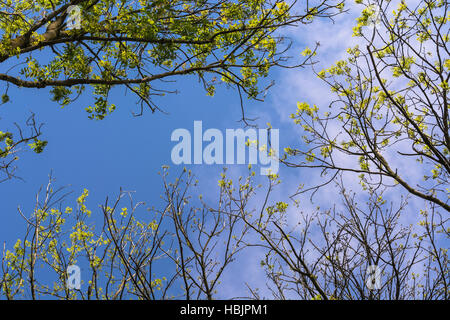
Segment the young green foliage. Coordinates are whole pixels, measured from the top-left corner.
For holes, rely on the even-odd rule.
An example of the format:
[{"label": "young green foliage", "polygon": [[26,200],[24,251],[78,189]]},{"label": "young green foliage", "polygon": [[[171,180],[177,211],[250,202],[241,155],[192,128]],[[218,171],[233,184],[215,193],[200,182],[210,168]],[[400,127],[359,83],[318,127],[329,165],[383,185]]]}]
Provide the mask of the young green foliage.
[{"label": "young green foliage", "polygon": [[[12,68],[6,73],[0,73],[0,80],[20,87],[33,88],[51,88],[52,99],[65,106],[86,90],[94,95],[94,103],[86,108],[90,118],[101,120],[116,108],[109,98],[110,90],[116,86],[122,86],[134,93],[141,105],[141,113],[145,105],[153,111],[160,109],[153,99],[171,91],[162,80],[172,79],[182,75],[195,75],[199,77],[208,95],[214,95],[216,87],[220,82],[237,87],[251,99],[257,99],[262,90],[258,80],[267,76],[271,67],[280,65],[285,59],[283,40],[278,34],[282,27],[299,23],[310,23],[315,16],[330,17],[342,11],[342,1],[331,0],[311,2],[299,12],[286,2],[279,0],[251,0],[247,1],[201,0],[190,1],[170,0],[113,1],[109,0],[80,0],[40,1],[23,0],[2,2],[0,6],[0,63],[4,65],[21,64],[22,68]],[[70,17],[67,10],[72,5],[77,5],[82,13],[79,17],[80,27],[69,30],[66,26]]]},{"label": "young green foliage", "polygon": [[[354,35],[361,38],[363,45],[348,49],[348,58],[337,62],[329,68],[318,72],[317,76],[326,82],[337,99],[326,108],[310,107],[309,103],[299,103],[297,111],[292,116],[296,124],[302,125],[305,132],[304,139],[306,148],[288,149],[286,156],[292,159],[302,157],[299,162],[288,160],[289,165],[324,168],[324,172],[332,171],[334,175],[343,171],[353,172],[359,175],[363,187],[382,185],[399,184],[410,193],[450,212],[448,201],[450,172],[450,145],[449,90],[448,83],[450,75],[449,62],[449,2],[440,1],[420,1],[419,6],[408,6],[407,1],[402,1],[394,8],[393,2],[377,1],[375,5],[380,7],[379,23],[375,25],[370,24],[370,17],[375,14],[375,9],[366,6],[357,22]],[[412,180],[416,172],[423,175],[422,181]]]}]

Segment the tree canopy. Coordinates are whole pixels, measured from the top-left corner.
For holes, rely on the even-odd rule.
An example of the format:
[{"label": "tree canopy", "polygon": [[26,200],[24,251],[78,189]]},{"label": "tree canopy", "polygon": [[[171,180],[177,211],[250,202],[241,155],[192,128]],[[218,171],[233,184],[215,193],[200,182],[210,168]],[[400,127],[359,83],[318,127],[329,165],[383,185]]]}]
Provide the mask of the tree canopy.
[{"label": "tree canopy", "polygon": [[[92,104],[84,107],[90,118],[100,120],[115,110],[117,104],[109,98],[112,88],[122,87],[135,95],[139,106],[135,114],[141,115],[146,107],[153,112],[164,109],[154,99],[178,91],[170,82],[180,76],[193,75],[198,77],[208,95],[214,95],[216,87],[222,83],[237,88],[238,94],[261,100],[261,94],[268,85],[261,84],[260,79],[266,77],[273,66],[294,67],[288,60],[286,53],[289,43],[279,31],[284,27],[311,23],[314,18],[331,18],[343,10],[343,1],[330,0],[301,3],[301,12],[294,8],[296,2],[290,3],[278,0],[230,1],[226,0],[176,1],[169,0],[144,1],[78,0],[51,1],[22,0],[18,1],[1,1],[0,6],[0,64],[2,68],[0,80],[4,85],[2,104],[12,101],[7,91],[10,85],[30,89],[50,88],[51,99],[63,106],[68,105],[82,95],[92,95]],[[14,175],[16,154],[21,145],[28,143],[36,153],[41,153],[48,142],[41,139],[41,127],[33,115],[27,122],[27,133],[22,130],[0,132],[0,151],[2,180],[8,179]],[[71,19],[75,19],[67,9],[78,5],[79,27],[72,28]],[[242,121],[247,121],[242,106]],[[309,55],[301,64],[308,64]]]},{"label": "tree canopy", "polygon": [[[337,62],[332,66],[317,73],[329,86],[335,98],[328,108],[305,102],[299,102],[296,113],[291,116],[304,130],[303,140],[309,148],[288,148],[286,162],[292,166],[319,167],[335,176],[342,171],[358,173],[362,185],[372,189],[382,185],[399,184],[411,194],[426,200],[448,211],[450,166],[449,106],[448,102],[450,70],[449,47],[449,4],[445,1],[422,1],[416,6],[412,7],[402,0],[396,8],[390,1],[377,1],[380,9],[378,17],[374,6],[365,7],[353,30],[354,35],[361,38],[362,44],[348,50],[348,58]],[[423,177],[422,181],[415,181],[409,172],[412,166]],[[342,161],[344,157],[356,160],[352,162]],[[337,126],[343,130],[334,130]]]},{"label": "tree canopy", "polygon": [[[246,175],[233,179],[225,168],[214,189],[209,185],[206,192],[217,195],[206,199],[197,189],[200,183],[193,172],[185,168],[171,180],[168,166],[163,166],[161,203],[143,210],[144,204],[134,200],[132,193],[121,189],[116,197],[108,198],[95,209],[88,202],[89,192],[86,188],[69,206],[62,206],[68,195],[63,188],[56,188],[53,177],[38,193],[31,214],[18,210],[25,223],[25,232],[13,246],[3,248],[0,270],[0,296],[9,299],[30,298],[87,299],[221,299],[221,283],[230,267],[241,262],[246,253],[257,248],[258,263],[265,277],[256,287],[244,282],[249,298],[334,300],[411,299],[448,299],[450,291],[448,248],[450,230],[448,226],[450,158],[448,84],[450,79],[449,38],[449,2],[442,0],[422,0],[414,2],[377,0],[367,2],[356,0],[357,5],[364,4],[352,33],[359,44],[348,49],[346,58],[323,70],[317,71],[316,48],[303,50],[304,61],[327,86],[330,104],[320,106],[311,101],[299,102],[291,117],[302,141],[286,149],[281,161],[288,167],[320,173],[320,180],[300,177],[300,189],[292,191],[291,198],[273,199],[274,191],[281,186],[283,176],[271,174],[259,180],[250,164]],[[197,75],[210,96],[220,82],[237,88],[238,93],[257,100],[264,88],[259,82],[274,66],[289,67],[282,27],[311,22],[317,17],[330,18],[345,11],[342,1],[302,2],[304,12],[294,13],[294,4],[280,1],[113,1],[75,0],[71,1],[2,1],[0,13],[2,34],[0,63],[10,69],[0,74],[3,84],[38,89],[50,87],[53,100],[65,106],[81,95],[93,94],[94,104],[86,108],[90,118],[101,120],[116,108],[107,97],[114,86],[134,92],[143,112],[145,105],[153,111],[160,109],[152,98],[170,92],[165,81],[181,75]],[[32,115],[27,122],[31,134],[0,132],[2,168],[8,175],[18,145],[30,142],[36,152],[41,153],[47,142],[39,140],[41,128]],[[74,264],[85,265],[82,288],[69,289],[67,267]],[[67,29],[69,5],[79,5],[83,14],[80,29]],[[375,287],[370,272],[375,265],[379,270],[379,283]],[[327,198],[315,203],[312,198],[323,190]],[[39,277],[44,269],[53,279]],[[6,90],[2,102],[10,101]],[[420,205],[408,203],[413,197]],[[259,285],[268,287],[262,294]]]},{"label": "tree canopy", "polygon": [[[307,2],[302,12],[295,13],[291,5],[283,1],[208,1],[113,1],[75,0],[70,1],[14,1],[2,2],[0,9],[2,37],[0,49],[0,61],[11,65],[19,62],[21,67],[12,67],[6,72],[0,74],[0,80],[17,86],[29,88],[52,87],[52,99],[66,106],[90,86],[95,100],[93,105],[85,108],[92,118],[101,119],[114,110],[115,104],[108,101],[108,95],[113,86],[122,85],[134,92],[139,100],[153,111],[159,108],[152,101],[152,96],[167,93],[162,81],[179,75],[194,74],[200,78],[208,94],[214,94],[215,86],[221,82],[236,86],[251,98],[256,98],[260,92],[258,78],[265,77],[272,66],[283,65],[286,59],[282,46],[283,38],[278,32],[281,27],[310,22],[316,17],[331,17],[342,9],[342,1],[318,1],[316,6]],[[80,28],[67,29],[65,25],[68,18],[67,10],[72,4],[81,7]]]}]

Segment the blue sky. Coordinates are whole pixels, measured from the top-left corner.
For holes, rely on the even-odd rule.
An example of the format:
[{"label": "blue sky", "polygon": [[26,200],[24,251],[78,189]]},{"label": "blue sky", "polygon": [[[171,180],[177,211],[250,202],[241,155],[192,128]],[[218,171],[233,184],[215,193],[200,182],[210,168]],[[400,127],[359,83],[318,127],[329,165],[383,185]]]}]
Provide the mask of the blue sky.
[{"label": "blue sky", "polygon": [[[30,112],[34,112],[38,122],[43,122],[43,137],[50,142],[44,152],[37,155],[27,149],[20,153],[17,173],[23,180],[16,179],[0,184],[0,242],[6,241],[7,247],[11,247],[23,232],[25,225],[16,208],[20,205],[24,213],[30,214],[33,208],[35,195],[41,185],[46,185],[50,171],[56,179],[56,186],[71,185],[67,188],[74,192],[65,204],[72,205],[85,187],[90,191],[88,205],[94,209],[108,197],[117,196],[120,187],[136,191],[134,200],[157,206],[162,189],[161,179],[157,173],[163,165],[171,165],[171,174],[177,174],[183,167],[171,164],[171,150],[175,143],[170,141],[171,132],[178,128],[185,128],[192,132],[194,120],[202,120],[204,129],[215,128],[221,130],[242,128],[238,91],[221,86],[214,97],[208,97],[195,77],[177,78],[171,89],[178,89],[179,94],[170,94],[157,100],[161,108],[170,114],[145,112],[142,117],[134,117],[131,112],[138,110],[135,97],[121,88],[116,89],[111,97],[118,109],[101,121],[90,120],[84,108],[92,103],[91,95],[85,94],[64,109],[51,101],[47,90],[9,89],[10,102],[0,107],[0,126],[3,131],[12,130],[13,121],[23,124]],[[296,108],[296,101],[306,101],[326,105],[330,98],[328,88],[307,68],[291,70],[274,69],[266,82],[275,81],[264,102],[244,101],[248,118],[259,117],[257,124],[263,128],[268,121],[280,131],[280,150],[289,145],[298,145],[300,138],[299,128],[293,124],[289,116]],[[345,50],[357,42],[351,35],[355,14],[354,10],[351,14],[337,17],[335,24],[318,20],[312,25],[289,29],[288,34],[295,43],[289,53],[297,62],[305,46],[313,47],[316,40],[321,42],[317,58],[321,61],[317,69],[328,66],[345,55]],[[257,284],[265,275],[254,270],[259,264],[258,251],[249,256],[244,268],[231,269],[224,278],[235,281],[225,282],[223,294],[232,296],[244,288],[238,288],[234,285],[246,279]],[[273,199],[281,199],[294,192],[300,182],[316,182],[318,177],[309,171],[281,167],[279,172],[284,184],[273,194]],[[193,165],[189,166],[200,179],[202,193],[214,200],[215,194],[209,193],[217,184],[222,166]],[[337,195],[324,191],[323,196],[315,204],[305,203],[302,209],[307,210],[317,205],[330,205],[337,201]],[[247,165],[235,165],[230,168],[234,174],[245,174]]]}]

